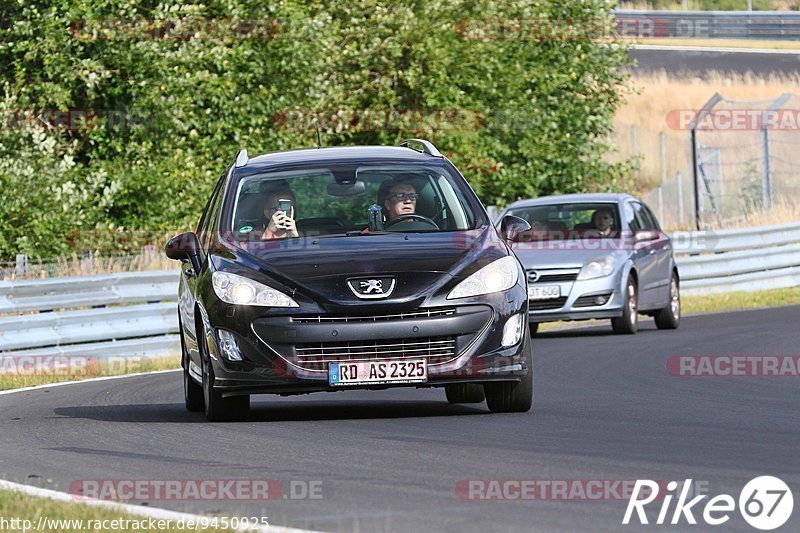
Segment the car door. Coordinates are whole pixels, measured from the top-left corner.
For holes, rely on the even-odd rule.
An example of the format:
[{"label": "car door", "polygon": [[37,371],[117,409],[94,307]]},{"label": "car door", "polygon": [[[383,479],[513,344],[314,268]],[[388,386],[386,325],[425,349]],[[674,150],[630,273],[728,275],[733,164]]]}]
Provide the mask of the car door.
[{"label": "car door", "polygon": [[637,222],[638,230],[652,232],[653,238],[636,242],[641,255],[642,273],[640,277],[640,298],[639,305],[641,309],[652,308],[659,305],[661,300],[659,290],[663,284],[663,275],[660,271],[659,259],[663,255],[659,252],[664,249],[665,241],[653,218],[648,212],[646,206],[638,201],[630,201]]},{"label": "car door", "polygon": [[638,214],[640,204],[631,200],[627,200],[624,205],[623,212],[623,216],[632,235],[631,242],[633,243],[631,252],[631,256],[638,279],[638,304],[639,308],[647,307],[652,305],[652,294],[651,289],[655,280],[654,267],[655,259],[650,252],[650,247],[648,242],[638,242],[635,237],[638,231],[642,229],[642,221]]},{"label": "car door", "polygon": [[643,229],[647,229],[657,232],[658,236],[656,240],[650,242],[650,247],[649,252],[654,258],[653,273],[654,271],[653,290],[653,298],[655,303],[660,305],[666,303],[669,298],[669,285],[671,280],[672,268],[672,247],[671,240],[667,234],[661,231],[659,224],[651,209],[641,201],[639,213],[643,227]]}]

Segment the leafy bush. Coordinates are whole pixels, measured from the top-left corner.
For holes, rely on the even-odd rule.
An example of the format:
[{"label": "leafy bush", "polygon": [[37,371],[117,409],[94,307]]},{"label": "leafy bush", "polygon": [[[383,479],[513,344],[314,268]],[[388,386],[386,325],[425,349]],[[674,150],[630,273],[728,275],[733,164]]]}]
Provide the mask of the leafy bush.
[{"label": "leafy bush", "polygon": [[[53,0],[25,2],[0,0],[0,65],[4,87],[0,113],[5,123],[0,134],[0,257],[21,253],[45,256],[93,245],[79,235],[135,230],[176,231],[193,227],[216,179],[243,145],[251,154],[316,145],[311,116],[321,122],[324,145],[393,144],[412,136],[425,136],[451,157],[486,203],[505,203],[521,197],[592,190],[627,188],[629,165],[608,164],[605,157],[611,118],[619,103],[627,52],[610,39],[538,38],[535,33],[499,35],[498,19],[525,20],[548,18],[577,25],[607,19],[613,2],[602,0],[537,1],[436,0],[401,3],[373,0],[360,3],[288,0],[260,4],[243,0],[169,5],[151,2]],[[182,24],[224,19],[255,21],[260,30],[215,38],[166,29],[163,23],[142,34],[142,19]],[[110,19],[138,20],[139,34],[114,32]],[[125,248],[125,239],[95,245]],[[466,34],[465,24],[487,31]]]}]

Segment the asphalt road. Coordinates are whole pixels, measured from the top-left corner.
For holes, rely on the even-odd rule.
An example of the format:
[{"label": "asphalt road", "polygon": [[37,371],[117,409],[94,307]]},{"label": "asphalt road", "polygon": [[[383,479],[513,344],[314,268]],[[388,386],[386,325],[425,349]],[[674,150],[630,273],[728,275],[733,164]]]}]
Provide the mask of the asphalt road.
[{"label": "asphalt road", "polygon": [[635,49],[630,51],[631,56],[639,65],[632,70],[636,73],[664,70],[671,74],[684,74],[704,78],[710,71],[731,72],[741,74],[748,72],[761,76],[776,74],[788,75],[800,73],[800,49],[797,53],[785,54],[770,54],[746,52],[688,51],[676,50],[655,50]]},{"label": "asphalt road", "polygon": [[[738,494],[746,482],[759,475],[777,475],[794,489],[796,505],[800,505],[800,397],[797,377],[695,378],[670,376],[664,366],[672,355],[798,354],[800,306],[686,318],[678,331],[658,331],[648,319],[637,336],[614,336],[608,326],[542,334],[535,339],[535,413],[491,415],[484,405],[449,406],[442,391],[409,389],[377,392],[345,392],[285,398],[257,397],[250,422],[238,424],[210,424],[183,409],[180,373],[173,373],[75,385],[0,396],[0,478],[67,491],[72,481],[88,479],[276,479],[286,489],[291,481],[322,481],[321,499],[261,501],[149,501],[150,506],[189,511],[268,516],[272,524],[331,531],[708,531],[709,526],[621,526],[627,500],[585,501],[464,501],[455,494],[458,480],[631,480],[639,478],[701,481],[710,494]],[[736,512],[720,530],[753,531]],[[800,531],[800,509],[794,515],[780,531]]]}]

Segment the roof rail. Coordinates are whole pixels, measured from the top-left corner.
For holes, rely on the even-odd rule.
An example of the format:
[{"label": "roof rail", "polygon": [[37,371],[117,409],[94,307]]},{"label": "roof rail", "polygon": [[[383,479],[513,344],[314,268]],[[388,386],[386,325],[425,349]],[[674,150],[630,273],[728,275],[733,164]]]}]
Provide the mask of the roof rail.
[{"label": "roof rail", "polygon": [[410,146],[411,143],[417,143],[422,146],[422,150],[417,150],[423,153],[436,157],[444,157],[433,144],[427,140],[414,138],[416,139],[411,139],[405,140],[400,143],[400,146],[410,148],[416,150]]},{"label": "roof rail", "polygon": [[236,168],[240,168],[245,166],[249,161],[248,153],[246,149],[242,148],[238,153],[236,158],[235,165]]}]

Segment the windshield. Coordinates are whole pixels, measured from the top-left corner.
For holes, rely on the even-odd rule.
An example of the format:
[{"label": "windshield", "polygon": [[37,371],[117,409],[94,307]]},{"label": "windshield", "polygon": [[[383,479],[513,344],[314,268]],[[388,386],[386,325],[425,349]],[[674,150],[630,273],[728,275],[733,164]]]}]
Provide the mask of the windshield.
[{"label": "windshield", "polygon": [[477,216],[460,183],[443,168],[384,166],[339,167],[333,166],[258,174],[241,178],[236,187],[230,230],[237,240],[273,240],[306,237],[351,235],[390,232],[439,232],[475,229]]},{"label": "windshield", "polygon": [[516,208],[509,210],[509,214],[525,219],[531,225],[530,240],[562,240],[574,238],[615,238],[619,236],[620,224],[619,210],[616,203],[576,203],[566,204],[540,205]]}]

